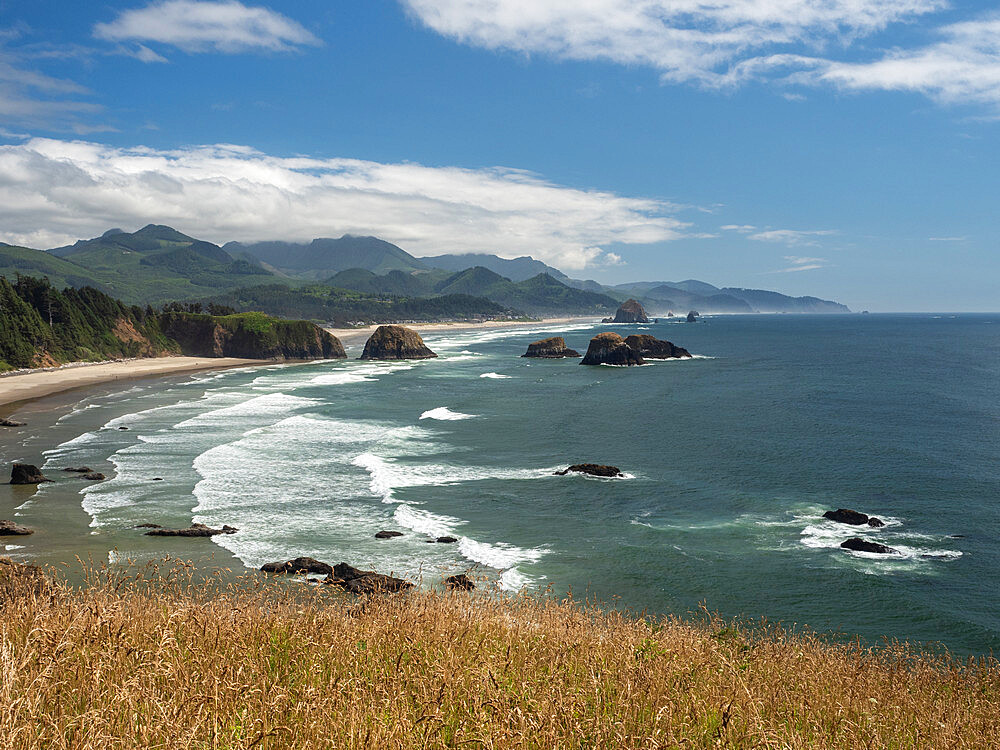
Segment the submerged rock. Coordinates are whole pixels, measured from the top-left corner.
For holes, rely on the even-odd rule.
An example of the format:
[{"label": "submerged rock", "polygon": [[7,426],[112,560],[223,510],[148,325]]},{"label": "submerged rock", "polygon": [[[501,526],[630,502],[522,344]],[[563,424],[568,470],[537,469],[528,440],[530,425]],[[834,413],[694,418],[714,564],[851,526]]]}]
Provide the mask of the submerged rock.
[{"label": "submerged rock", "polygon": [[374,535],[376,539],[389,539],[403,536],[403,532],[384,530],[378,532]]},{"label": "submerged rock", "polygon": [[567,469],[554,472],[555,475],[564,476],[571,472],[580,473],[601,477],[622,477],[623,475],[618,467],[607,465],[601,465],[589,463],[570,465]]},{"label": "submerged rock", "polygon": [[530,343],[526,353],[521,357],[536,358],[554,358],[577,357],[581,356],[577,351],[567,348],[563,337],[554,337]]},{"label": "submerged rock", "polygon": [[299,557],[289,561],[268,563],[261,567],[261,571],[270,573],[283,574],[297,574],[301,573],[312,574],[329,575],[333,572],[333,567],[326,563],[322,562],[310,557]]},{"label": "submerged rock", "polygon": [[0,520],[0,536],[15,536],[29,535],[33,534],[34,530],[21,526],[16,525],[12,520]]},{"label": "submerged rock", "polygon": [[686,317],[686,322],[691,323],[696,322],[700,315],[697,311],[689,311]]},{"label": "submerged rock", "polygon": [[23,485],[38,484],[52,481],[41,474],[38,466],[16,463],[12,465],[10,484],[15,485]]},{"label": "submerged rock", "polygon": [[84,474],[94,472],[90,467],[83,466],[78,468],[68,467],[62,469],[62,471],[67,472],[84,473]]},{"label": "submerged rock", "polygon": [[880,554],[898,554],[898,551],[885,545],[870,541],[857,537],[853,537],[841,543],[840,547],[845,549]]},{"label": "submerged rock", "polygon": [[86,474],[82,478],[85,480],[98,481],[102,481],[106,479],[105,475],[102,473],[96,472]]},{"label": "submerged rock", "polygon": [[644,361],[641,355],[625,343],[625,341],[618,333],[606,332],[598,335],[591,339],[588,350],[581,362],[582,365],[598,365],[605,364],[625,366],[642,365]]},{"label": "submerged rock", "polygon": [[15,421],[7,418],[2,418],[0,421],[0,427],[16,427],[25,426],[27,423]]},{"label": "submerged rock", "polygon": [[470,591],[476,588],[474,581],[465,574],[456,574],[448,577],[444,579],[444,583],[447,588],[454,590],[459,590]]},{"label": "submerged rock", "polygon": [[156,528],[146,532],[146,535],[153,536],[192,537],[209,537],[222,534],[232,534],[238,532],[237,528],[232,527],[225,525],[220,529],[214,529],[202,524],[196,523],[187,528],[181,529],[176,529]]},{"label": "submerged rock", "polygon": [[874,517],[869,517],[867,523],[869,527],[876,528],[880,528],[885,526],[884,522],[878,518]]},{"label": "submerged rock", "polygon": [[641,355],[645,359],[690,358],[691,354],[686,349],[676,346],[672,342],[658,339],[650,335],[642,334],[632,334],[625,339],[626,344]]},{"label": "submerged rock", "polygon": [[375,593],[392,593],[402,591],[411,588],[413,584],[402,579],[370,571],[363,571],[355,568],[346,563],[339,563],[333,567],[332,571],[324,581],[325,584],[334,585],[339,587],[350,593],[358,594]]},{"label": "submerged rock", "polygon": [[421,337],[417,332],[399,325],[386,325],[378,327],[365,344],[360,360],[388,360],[411,359],[426,359],[438,356],[426,346]]},{"label": "submerged rock", "polygon": [[649,319],[641,303],[634,299],[627,299],[618,309],[614,318],[611,322],[618,323],[649,323]]},{"label": "submerged rock", "polygon": [[163,527],[158,524],[152,523],[143,523],[135,526],[132,528],[138,528],[159,529]]},{"label": "submerged rock", "polygon": [[448,544],[457,543],[458,539],[454,537],[450,536],[441,536],[436,538],[435,542],[442,544]]}]

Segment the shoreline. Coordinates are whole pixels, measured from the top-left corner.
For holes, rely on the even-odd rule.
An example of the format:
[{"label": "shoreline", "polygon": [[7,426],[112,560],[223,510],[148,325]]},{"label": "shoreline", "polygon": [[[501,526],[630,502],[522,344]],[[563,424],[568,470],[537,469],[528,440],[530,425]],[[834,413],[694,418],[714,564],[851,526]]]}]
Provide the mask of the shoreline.
[{"label": "shoreline", "polygon": [[[192,372],[240,367],[270,366],[283,361],[276,360],[175,356],[90,363],[75,362],[52,368],[45,368],[0,376],[0,416],[9,416],[18,406],[56,394],[84,387],[137,379],[175,375]],[[592,322],[596,320],[594,316],[567,316],[530,321],[501,321],[433,323],[418,323],[405,326],[421,334],[443,332],[461,332],[510,328],[514,330],[527,327]],[[339,339],[346,348],[362,344],[379,325],[373,324],[364,327],[347,329],[323,328]],[[287,363],[298,363],[302,360],[288,360]]]},{"label": "shoreline", "polygon": [[64,366],[8,375],[0,379],[0,413],[11,412],[10,407],[81,387],[152,377],[172,375],[207,370],[249,366],[273,365],[275,360],[266,360],[177,356],[164,357],[93,363],[69,363]]}]

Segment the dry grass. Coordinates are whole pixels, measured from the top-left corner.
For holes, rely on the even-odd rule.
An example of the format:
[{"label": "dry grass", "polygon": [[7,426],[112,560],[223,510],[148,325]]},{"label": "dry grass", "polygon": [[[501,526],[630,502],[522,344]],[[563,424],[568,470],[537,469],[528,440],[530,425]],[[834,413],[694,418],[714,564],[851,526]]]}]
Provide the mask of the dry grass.
[{"label": "dry grass", "polygon": [[83,588],[18,580],[4,568],[6,594],[0,603],[0,748],[374,748],[674,748],[987,748],[1000,746],[1000,673],[995,662],[960,664],[897,647],[875,651],[771,631],[752,635],[708,620],[702,623],[668,620],[655,623],[557,601],[427,593],[350,601],[330,591],[277,583],[193,584],[182,567],[163,568],[143,578],[98,571]]}]

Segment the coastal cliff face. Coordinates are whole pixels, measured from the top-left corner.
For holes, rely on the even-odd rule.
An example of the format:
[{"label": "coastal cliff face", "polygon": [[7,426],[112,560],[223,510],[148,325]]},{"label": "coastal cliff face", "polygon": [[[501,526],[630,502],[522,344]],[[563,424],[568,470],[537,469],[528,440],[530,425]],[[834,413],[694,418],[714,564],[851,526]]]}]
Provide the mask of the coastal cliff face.
[{"label": "coastal cliff face", "polygon": [[191,356],[218,357],[232,357],[254,359],[326,359],[345,358],[346,354],[340,340],[309,321],[289,321],[276,319],[259,313],[251,313],[223,316],[170,312],[159,315],[160,326],[164,334],[178,343],[183,354]]},{"label": "coastal cliff face", "polygon": [[634,299],[629,299],[618,308],[613,323],[649,323],[649,319],[641,303]]},{"label": "coastal cliff face", "polygon": [[644,358],[651,359],[690,358],[691,354],[686,349],[676,346],[669,341],[657,339],[650,335],[640,335],[632,334],[625,339],[625,343]]},{"label": "coastal cliff face", "polygon": [[521,357],[536,358],[554,358],[577,357],[581,356],[578,352],[567,347],[563,337],[554,337],[530,343],[526,353]]},{"label": "coastal cliff face", "polygon": [[645,364],[642,356],[635,350],[631,348],[619,334],[611,332],[604,332],[591,339],[588,350],[580,364],[587,365],[599,365],[604,364],[624,366],[631,366]]},{"label": "coastal cliff face", "polygon": [[367,341],[360,360],[369,360],[429,359],[438,356],[426,346],[421,337],[417,332],[399,325],[386,325],[378,327]]}]

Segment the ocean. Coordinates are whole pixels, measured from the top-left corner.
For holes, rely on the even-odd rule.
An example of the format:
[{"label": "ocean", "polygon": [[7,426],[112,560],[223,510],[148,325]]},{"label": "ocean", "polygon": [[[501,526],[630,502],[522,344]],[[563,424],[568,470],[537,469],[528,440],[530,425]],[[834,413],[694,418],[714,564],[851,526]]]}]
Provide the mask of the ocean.
[{"label": "ocean", "polygon": [[[673,320],[634,326],[578,324],[433,333],[424,337],[439,359],[407,362],[330,361],[211,372],[95,388],[61,396],[55,409],[27,411],[32,427],[15,440],[0,434],[0,460],[38,462],[55,482],[38,488],[2,487],[0,510],[38,531],[33,537],[5,539],[11,557],[57,563],[80,556],[104,563],[215,551],[217,563],[237,570],[302,555],[401,575],[433,587],[447,574],[471,570],[508,591],[546,589],[654,614],[708,611],[880,642],[895,639],[941,644],[959,653],[988,653],[1000,644],[1000,315],[713,315],[693,324]],[[605,330],[648,333],[689,349],[696,357],[629,368],[579,366],[578,360],[521,359],[529,341],[557,334],[582,353],[592,335]],[[183,527],[192,522],[239,527],[239,533],[206,540],[153,539],[132,528],[141,522]],[[856,528],[823,520],[825,509],[854,508],[886,521],[883,529]],[[617,465],[625,478],[601,479],[552,472],[581,461]],[[900,553],[886,556],[844,551],[839,542],[857,534],[888,545]],[[59,469],[82,464],[105,473],[109,480],[90,484]],[[383,528],[405,534],[389,541],[373,538]],[[456,544],[427,543],[443,534],[459,538]]]}]

